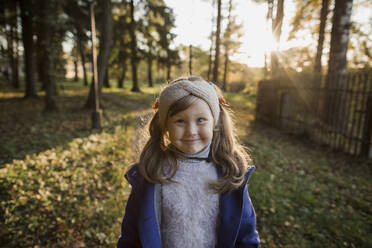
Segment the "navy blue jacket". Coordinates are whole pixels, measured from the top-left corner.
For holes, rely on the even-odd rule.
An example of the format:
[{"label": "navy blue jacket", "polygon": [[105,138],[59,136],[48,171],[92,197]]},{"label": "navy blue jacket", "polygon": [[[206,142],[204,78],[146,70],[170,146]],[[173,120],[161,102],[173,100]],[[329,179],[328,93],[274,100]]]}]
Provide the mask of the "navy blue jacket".
[{"label": "navy blue jacket", "polygon": [[[121,235],[117,243],[117,248],[161,248],[160,232],[155,211],[154,194],[155,196],[155,184],[149,183],[141,178],[139,174],[138,167],[134,166],[126,173],[125,177],[132,186],[132,190],[128,199],[121,229]],[[246,183],[254,169],[253,165],[247,172],[243,186],[229,193],[223,193],[220,198],[220,211],[219,215],[220,221],[217,238],[218,238],[216,248],[248,248],[259,247],[259,239],[258,234],[255,229],[256,221],[256,215],[249,196]]]}]

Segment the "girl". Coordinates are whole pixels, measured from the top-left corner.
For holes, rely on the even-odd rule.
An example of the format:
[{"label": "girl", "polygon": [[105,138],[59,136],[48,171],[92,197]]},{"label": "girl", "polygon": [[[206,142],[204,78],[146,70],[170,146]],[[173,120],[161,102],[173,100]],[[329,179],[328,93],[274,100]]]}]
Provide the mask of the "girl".
[{"label": "girl", "polygon": [[162,90],[153,108],[157,110],[150,123],[149,128],[150,137],[143,149],[138,163],[124,175],[132,187],[122,224],[121,235],[117,244],[118,248],[140,247],[149,248],[160,248],[259,247],[258,234],[255,229],[256,217],[246,186],[248,179],[254,168],[248,165],[249,157],[235,137],[233,124],[225,101],[218,87],[198,77],[176,79]]}]

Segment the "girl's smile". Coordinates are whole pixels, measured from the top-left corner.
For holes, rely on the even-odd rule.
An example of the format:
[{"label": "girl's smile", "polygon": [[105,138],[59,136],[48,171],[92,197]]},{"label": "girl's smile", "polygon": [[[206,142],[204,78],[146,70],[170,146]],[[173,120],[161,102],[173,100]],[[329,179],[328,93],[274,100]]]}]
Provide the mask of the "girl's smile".
[{"label": "girl's smile", "polygon": [[211,142],[213,135],[213,129],[214,121],[212,113],[208,105],[204,100],[198,100],[189,107],[187,109],[169,117],[167,121],[167,129],[169,137],[171,143],[182,152],[190,154],[194,154],[200,151],[204,148]]}]

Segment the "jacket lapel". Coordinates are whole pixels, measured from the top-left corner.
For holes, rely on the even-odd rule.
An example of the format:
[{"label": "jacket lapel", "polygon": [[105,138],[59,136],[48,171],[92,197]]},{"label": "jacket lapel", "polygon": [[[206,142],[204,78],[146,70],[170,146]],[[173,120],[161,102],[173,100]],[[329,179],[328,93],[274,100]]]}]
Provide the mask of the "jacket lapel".
[{"label": "jacket lapel", "polygon": [[[253,165],[248,170],[241,188],[232,192],[228,193],[224,193],[221,195],[220,212],[220,222],[218,232],[218,248],[227,247],[233,247],[236,241],[241,221],[243,204],[244,204],[244,199],[243,195],[245,186],[250,176],[254,169]],[[218,171],[220,177],[221,172]]]},{"label": "jacket lapel", "polygon": [[161,243],[158,226],[155,213],[154,202],[154,184],[144,182],[144,186],[143,195],[140,212],[139,219],[139,233],[141,241],[143,248],[161,248]]}]

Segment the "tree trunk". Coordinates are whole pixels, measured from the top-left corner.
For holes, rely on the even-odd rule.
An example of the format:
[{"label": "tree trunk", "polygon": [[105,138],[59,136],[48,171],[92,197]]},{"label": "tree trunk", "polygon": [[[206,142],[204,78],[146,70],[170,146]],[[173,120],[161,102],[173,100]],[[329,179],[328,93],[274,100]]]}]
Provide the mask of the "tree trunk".
[{"label": "tree trunk", "polygon": [[213,40],[212,42],[209,53],[208,68],[207,77],[208,81],[210,81],[210,77],[212,66],[212,60],[213,44]]},{"label": "tree trunk", "polygon": [[171,63],[168,62],[167,65],[167,80],[170,81],[171,75]]},{"label": "tree trunk", "polygon": [[125,77],[127,68],[125,61],[122,68],[122,72],[120,77],[118,81],[118,86],[119,88],[123,88],[124,84]]},{"label": "tree trunk", "polygon": [[43,0],[43,16],[46,18],[43,20],[43,29],[45,33],[45,39],[42,43],[45,50],[43,59],[44,63],[44,76],[45,82],[44,82],[46,94],[45,97],[45,111],[53,111],[57,110],[57,106],[55,98],[56,94],[55,76],[56,50],[56,45],[53,39],[53,35],[56,27],[56,23],[55,19],[57,14],[56,2],[51,0]]},{"label": "tree trunk", "polygon": [[104,80],[104,87],[106,88],[110,88],[111,86],[110,87],[109,77],[109,73],[108,68],[107,66]]},{"label": "tree trunk", "polygon": [[130,30],[131,42],[130,41],[131,51],[131,61],[132,73],[132,77],[133,85],[131,91],[134,92],[139,92],[140,90],[138,85],[137,72],[137,65],[138,61],[137,54],[137,48],[135,30],[134,11],[134,5],[133,0],[131,0],[130,3],[130,10],[131,22],[129,26]]},{"label": "tree trunk", "polygon": [[263,69],[264,79],[267,79],[269,73],[267,59],[268,61],[268,57],[266,51],[264,54],[264,65]]},{"label": "tree trunk", "polygon": [[215,57],[214,63],[213,78],[213,82],[217,84],[218,84],[218,72],[219,62],[220,44],[220,39],[221,21],[221,0],[218,0],[218,8],[217,19],[216,34],[216,38]]},{"label": "tree trunk", "polygon": [[83,46],[81,38],[81,37],[78,33],[77,41],[78,39],[78,47],[81,59],[81,62],[83,70],[84,86],[87,86],[88,84],[87,74],[86,71],[85,58]]},{"label": "tree trunk", "polygon": [[42,23],[45,18],[46,17],[43,17],[42,9],[37,10],[39,11],[37,20],[36,31],[37,38],[36,45],[36,62],[38,81],[42,83],[41,89],[43,90],[47,89],[46,88],[45,84],[44,86],[45,79],[44,62],[45,64],[44,57],[45,50],[43,46],[43,42],[45,41],[45,31],[43,27],[44,24]]},{"label": "tree trunk", "polygon": [[21,11],[22,33],[22,37],[24,49],[24,54],[25,76],[26,89],[25,92],[25,97],[36,97],[37,95],[35,84],[34,66],[33,59],[34,47],[33,40],[32,17],[32,4],[31,0],[19,0],[19,4]]},{"label": "tree trunk", "polygon": [[192,75],[192,45],[190,45],[189,48],[189,74]]},{"label": "tree trunk", "polygon": [[[209,52],[208,68],[207,77],[208,81],[210,81],[210,75],[212,71],[213,55],[212,56],[214,45],[214,38],[215,36],[213,30],[215,26],[215,15],[212,15],[212,26],[211,30],[212,30],[210,37],[211,44]],[[214,10],[215,5],[215,1],[212,1],[212,6]]]},{"label": "tree trunk", "polygon": [[228,67],[229,59],[228,52],[225,52],[225,58],[224,69],[223,84],[223,88],[222,86],[223,91],[226,91],[227,89],[226,84],[227,86],[227,81]]},{"label": "tree trunk", "polygon": [[324,38],[325,29],[329,7],[329,0],[322,0],[322,4],[320,16],[320,23],[318,41],[317,47],[316,58],[314,67],[315,81],[316,85],[313,85],[318,88],[321,86],[320,84],[322,69],[321,59],[323,50]]},{"label": "tree trunk", "polygon": [[76,58],[74,60],[74,74],[75,72],[74,78],[74,82],[78,82],[78,62]]},{"label": "tree trunk", "polygon": [[344,104],[344,94],[336,94],[340,91],[336,89],[344,89],[347,82],[347,57],[346,57],[349,39],[349,32],[351,25],[351,20],[350,22],[353,0],[337,0],[335,4],[333,19],[332,23],[331,42],[328,66],[328,71],[326,79],[326,86],[324,118],[325,122],[333,126],[336,126],[343,121],[343,113],[342,109],[345,109],[340,105]]},{"label": "tree trunk", "polygon": [[[103,28],[101,33],[98,60],[98,91],[97,89],[99,99],[101,99],[101,91],[103,84],[104,78],[106,73],[106,69],[108,65],[108,61],[113,41],[112,36],[112,5],[111,0],[102,1],[103,5]],[[93,80],[92,82],[88,99],[85,105],[86,108],[95,109],[96,103],[95,104],[94,89],[95,91]]]},{"label": "tree trunk", "polygon": [[[229,41],[227,40],[224,41],[225,51],[225,60],[224,67],[223,84],[222,88],[224,92],[225,91],[227,90],[226,86],[227,84],[226,80],[227,80],[228,69],[229,59],[229,51],[230,53]],[[228,19],[227,17],[228,21],[227,27],[225,33],[226,35],[226,33],[228,34],[223,37],[229,39],[229,37],[225,37],[230,35],[231,25],[232,20],[231,19],[232,4],[232,0],[229,0],[229,4]]]},{"label": "tree trunk", "polygon": [[18,62],[18,41],[17,20],[17,2],[15,1],[10,1],[9,4],[9,20],[10,28],[8,38],[9,36],[8,47],[8,52],[10,64],[11,72],[11,78],[12,86],[17,89],[19,88],[19,83]]},{"label": "tree trunk", "polygon": [[[267,25],[266,27],[268,30],[271,22],[271,26],[272,28],[273,16],[273,4],[274,6],[273,0],[268,0],[268,10],[266,18]],[[267,52],[265,52],[264,55],[264,78],[266,79],[268,76],[269,72],[268,63],[269,57]]]},{"label": "tree trunk", "polygon": [[153,87],[152,74],[152,66],[153,58],[152,60],[151,55],[149,55],[148,60],[148,79],[149,87]]},{"label": "tree trunk", "polygon": [[[272,30],[273,36],[276,42],[276,45],[278,45],[280,41],[281,32],[283,20],[284,12],[284,0],[278,0],[277,7],[276,16],[275,20],[272,23]],[[271,68],[272,76],[274,77],[278,75],[279,71],[279,57],[278,59],[279,54],[278,47],[276,47],[275,51],[272,52],[271,57]]]}]

